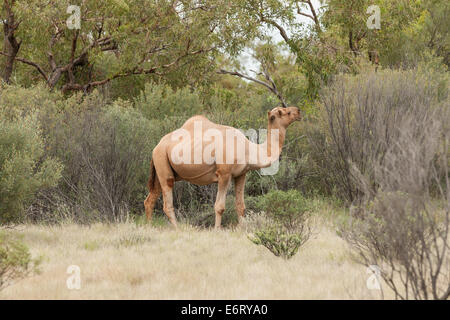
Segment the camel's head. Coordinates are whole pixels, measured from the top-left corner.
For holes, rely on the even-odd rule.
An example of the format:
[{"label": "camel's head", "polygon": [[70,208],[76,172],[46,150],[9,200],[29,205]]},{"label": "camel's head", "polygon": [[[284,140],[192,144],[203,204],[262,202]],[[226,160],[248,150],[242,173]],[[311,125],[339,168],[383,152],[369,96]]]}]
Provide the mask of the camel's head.
[{"label": "camel's head", "polygon": [[292,122],[301,120],[302,117],[299,108],[293,106],[285,108],[281,107],[277,107],[268,112],[268,117],[269,123],[273,125],[273,126],[277,126],[288,127]]}]

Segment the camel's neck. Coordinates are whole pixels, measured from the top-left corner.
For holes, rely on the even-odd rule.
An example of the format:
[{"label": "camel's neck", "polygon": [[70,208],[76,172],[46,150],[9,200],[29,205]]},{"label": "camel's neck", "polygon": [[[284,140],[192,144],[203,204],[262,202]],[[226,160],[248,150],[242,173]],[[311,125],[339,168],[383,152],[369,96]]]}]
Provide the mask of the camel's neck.
[{"label": "camel's neck", "polygon": [[282,127],[274,127],[269,123],[267,131],[267,136],[266,141],[258,146],[258,163],[255,168],[264,168],[269,166],[279,158],[285,140],[286,128]]}]

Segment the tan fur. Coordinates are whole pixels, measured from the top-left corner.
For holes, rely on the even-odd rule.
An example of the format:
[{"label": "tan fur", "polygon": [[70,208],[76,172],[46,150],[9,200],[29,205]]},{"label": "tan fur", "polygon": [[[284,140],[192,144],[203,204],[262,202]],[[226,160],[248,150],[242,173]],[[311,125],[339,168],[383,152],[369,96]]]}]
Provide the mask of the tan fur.
[{"label": "tan fur", "polygon": [[[151,220],[153,208],[161,192],[164,202],[164,211],[173,225],[177,226],[174,212],[172,191],[175,181],[184,180],[199,185],[207,185],[213,183],[218,183],[218,192],[214,208],[216,216],[215,227],[219,228],[221,224],[221,218],[225,208],[226,194],[233,178],[235,182],[236,200],[236,208],[240,223],[244,215],[245,207],[244,198],[245,176],[248,171],[268,167],[279,158],[285,137],[286,129],[292,122],[302,119],[299,110],[295,107],[282,108],[277,107],[268,112],[268,127],[266,143],[256,145],[248,140],[243,133],[237,129],[211,122],[206,117],[198,115],[187,120],[181,128],[188,131],[191,137],[195,137],[194,130],[195,123],[201,123],[203,133],[209,129],[217,129],[225,138],[227,129],[232,131],[236,137],[234,151],[226,140],[223,141],[223,155],[224,159],[229,155],[233,163],[204,163],[203,158],[199,164],[178,164],[171,158],[172,152],[179,142],[172,135],[175,131],[164,136],[153,150],[150,166],[150,176],[148,184],[150,192],[144,203],[147,219]],[[250,147],[257,148],[259,152],[266,151],[269,157],[254,164],[249,162]],[[212,142],[206,142],[202,139],[197,139],[192,138],[190,146],[193,155],[198,148],[204,149]],[[271,135],[274,129],[278,130],[279,148],[275,153],[271,155]],[[237,149],[240,145],[245,148],[245,152],[241,152],[241,158],[237,160]],[[212,153],[216,156],[220,150],[214,149]]]}]

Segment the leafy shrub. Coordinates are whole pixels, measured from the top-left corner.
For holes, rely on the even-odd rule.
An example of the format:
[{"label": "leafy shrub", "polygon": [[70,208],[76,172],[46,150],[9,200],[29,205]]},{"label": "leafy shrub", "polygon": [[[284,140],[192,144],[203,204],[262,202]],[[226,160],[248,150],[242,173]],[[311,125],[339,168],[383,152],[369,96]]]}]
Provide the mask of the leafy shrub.
[{"label": "leafy shrub", "polygon": [[263,245],[275,255],[288,259],[297,253],[299,247],[305,243],[311,235],[311,229],[309,209],[308,203],[301,193],[295,190],[290,190],[286,192],[272,190],[261,198],[257,206],[266,213],[267,220],[254,231],[253,235],[249,237],[252,242],[258,245]]},{"label": "leafy shrub", "polygon": [[0,233],[0,290],[9,285],[14,281],[26,277],[34,272],[38,272],[38,267],[40,263],[40,259],[33,259],[30,254],[28,248],[20,241],[9,238],[4,234]]},{"label": "leafy shrub", "polygon": [[56,185],[61,176],[62,166],[57,160],[51,158],[43,159],[44,151],[44,144],[38,122],[34,116],[28,116],[11,121],[7,120],[0,113],[0,223],[18,222],[23,218],[26,206],[32,202],[36,193],[43,189],[51,187]]},{"label": "leafy shrub", "polygon": [[191,116],[202,112],[203,108],[202,102],[197,92],[193,92],[187,87],[176,90],[174,90],[169,86],[164,84],[150,83],[146,83],[145,88],[135,100],[134,105],[148,119],[162,119],[176,117],[182,117],[184,120]]},{"label": "leafy shrub", "polygon": [[42,115],[46,113],[55,113],[64,106],[64,102],[63,95],[59,92],[55,91],[51,92],[47,87],[41,84],[29,88],[19,87],[21,86],[2,85],[0,99],[0,108],[3,115],[8,119],[14,119],[18,117],[23,117],[35,114]]},{"label": "leafy shrub", "polygon": [[272,252],[275,256],[279,256],[284,258],[289,259],[296,254],[299,248],[306,240],[298,233],[291,233],[287,232],[280,228],[275,226],[268,226],[264,229],[255,231],[254,236],[251,240],[255,244],[264,246]]}]

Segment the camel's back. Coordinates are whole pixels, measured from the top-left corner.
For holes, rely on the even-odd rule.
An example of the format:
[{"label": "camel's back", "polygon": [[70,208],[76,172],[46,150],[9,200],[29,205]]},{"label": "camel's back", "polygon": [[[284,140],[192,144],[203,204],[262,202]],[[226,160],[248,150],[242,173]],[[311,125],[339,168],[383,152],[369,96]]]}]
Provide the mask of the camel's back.
[{"label": "camel's back", "polygon": [[222,130],[226,130],[227,127],[213,122],[209,120],[209,119],[202,115],[195,115],[187,120],[182,126],[181,128],[186,130],[190,132],[194,132],[194,128],[201,128],[203,132],[204,131],[213,128],[222,131]]}]

